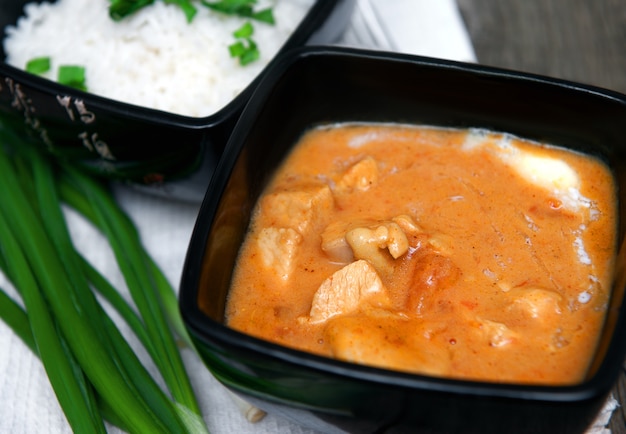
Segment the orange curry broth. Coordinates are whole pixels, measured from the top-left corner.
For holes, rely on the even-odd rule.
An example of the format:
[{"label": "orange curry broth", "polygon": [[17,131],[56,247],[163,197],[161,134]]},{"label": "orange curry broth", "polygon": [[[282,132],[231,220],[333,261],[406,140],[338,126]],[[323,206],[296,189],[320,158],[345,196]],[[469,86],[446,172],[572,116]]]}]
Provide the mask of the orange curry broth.
[{"label": "orange curry broth", "polygon": [[281,166],[255,208],[251,228],[240,253],[227,306],[229,327],[279,344],[351,362],[437,376],[522,383],[567,384],[580,382],[585,376],[602,327],[609,296],[615,245],[616,214],[612,174],[601,162],[570,151],[481,130],[461,130],[406,126],[343,124],[308,131]]}]

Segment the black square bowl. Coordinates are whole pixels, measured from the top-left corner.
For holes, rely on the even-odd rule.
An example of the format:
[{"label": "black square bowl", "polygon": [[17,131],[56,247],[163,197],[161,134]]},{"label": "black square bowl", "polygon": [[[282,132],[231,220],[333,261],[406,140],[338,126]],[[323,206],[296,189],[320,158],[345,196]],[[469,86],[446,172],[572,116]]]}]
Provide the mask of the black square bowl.
[{"label": "black square bowl", "polygon": [[[180,287],[180,307],[187,327],[207,367],[225,385],[259,407],[327,432],[359,432],[570,433],[583,432],[596,416],[620,373],[626,350],[626,307],[623,302],[625,283],[625,221],[626,96],[605,90],[548,78],[472,65],[403,55],[334,48],[304,48],[282,57],[258,87],[238,122],[207,191],[189,247]],[[568,148],[598,157],[609,165],[616,179],[619,220],[616,242],[619,251],[605,325],[589,373],[581,384],[569,386],[538,386],[453,380],[397,372],[342,362],[286,348],[235,331],[224,325],[224,313],[233,267],[255,203],[271,175],[305,130],[320,124],[351,122],[390,122],[457,127],[480,127]]]},{"label": "black square bowl", "polygon": [[[4,63],[5,54],[0,43],[0,121],[6,127],[10,127],[60,158],[68,160],[93,173],[112,179],[127,181],[139,186],[146,186],[146,191],[174,198],[201,201],[212,173],[235,123],[249,97],[265,72],[275,61],[276,57],[243,91],[219,111],[200,118],[183,116],[121,102],[81,91],[29,73]],[[317,0],[276,55],[305,45],[330,43],[339,39],[350,20],[355,0]],[[1,0],[0,5],[0,27],[3,39],[6,26],[17,24],[25,4],[43,0]]]}]

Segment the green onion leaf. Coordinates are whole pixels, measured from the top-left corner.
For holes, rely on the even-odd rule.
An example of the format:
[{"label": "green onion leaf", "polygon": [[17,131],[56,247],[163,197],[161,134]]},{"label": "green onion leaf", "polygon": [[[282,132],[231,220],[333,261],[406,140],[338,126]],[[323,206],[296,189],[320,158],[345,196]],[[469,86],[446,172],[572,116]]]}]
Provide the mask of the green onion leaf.
[{"label": "green onion leaf", "polygon": [[239,41],[238,41],[228,46],[231,57],[235,57],[234,58],[243,56],[245,52],[246,48],[243,42]]},{"label": "green onion leaf", "polygon": [[233,36],[237,38],[250,38],[254,32],[254,28],[252,24],[249,22],[245,22],[242,26],[233,32]]},{"label": "green onion leaf", "polygon": [[256,44],[252,40],[248,40],[248,46],[246,50],[243,55],[239,57],[239,61],[242,66],[244,66],[255,61],[259,59],[260,53]]},{"label": "green onion leaf", "polygon": [[[104,432],[103,418],[128,432],[208,432],[202,417],[172,331],[194,349],[182,322],[174,290],[145,250],[132,221],[117,204],[108,190],[97,181],[73,168],[55,164],[4,127],[0,118],[0,190],[6,191],[0,204],[0,267],[9,280],[13,282],[25,305],[24,310],[0,289],[0,316],[41,359],[69,423],[75,432]],[[61,206],[61,200],[88,219],[107,236],[139,313],[75,250]],[[94,290],[100,293],[130,326],[153,360],[171,393],[171,398],[163,391],[141,362],[95,295]]]},{"label": "green onion leaf", "polygon": [[185,15],[188,23],[191,23],[197,12],[197,8],[192,4],[191,0],[164,0],[166,4],[173,4],[178,6],[181,8]]},{"label": "green onion leaf", "polygon": [[[236,16],[274,25],[275,21],[272,8],[270,7],[261,10],[255,11],[256,0],[221,0],[217,1],[199,0],[200,4],[218,13]],[[246,65],[259,59],[260,55],[257,45],[251,38],[253,31],[251,23],[247,22],[234,33],[235,38],[246,40],[232,44],[228,48],[231,56],[239,59],[240,66]],[[118,21],[153,3],[155,0],[110,0],[109,15],[113,20]],[[177,5],[184,13],[188,23],[192,22],[198,11],[191,0],[162,0],[167,4]],[[68,77],[63,83],[85,91],[84,81]]]},{"label": "green onion leaf", "polygon": [[254,13],[249,17],[256,20],[262,22],[273,25],[275,24],[275,20],[274,18],[273,11],[271,8],[267,8]]},{"label": "green onion leaf", "polygon": [[112,197],[104,192],[94,180],[67,166],[64,172],[68,175],[68,179],[78,188],[82,190],[92,206],[93,214],[97,221],[96,226],[100,228],[109,241],[133,299],[142,318],[151,343],[149,350],[153,359],[178,406],[179,415],[185,424],[195,420],[194,425],[202,426],[200,410],[179,352],[163,307],[163,301],[155,290],[155,278],[151,264],[148,260],[137,231],[132,222],[119,208],[114,202]]},{"label": "green onion leaf", "polygon": [[81,90],[86,91],[85,78],[85,68],[81,66],[67,65],[63,65],[59,67],[57,81],[61,84]]},{"label": "green onion leaf", "polygon": [[110,0],[109,11],[109,16],[115,21],[119,21],[126,17],[131,15],[143,8],[153,3],[155,0]]},{"label": "green onion leaf", "polygon": [[254,0],[222,0],[214,2],[210,2],[205,0],[201,0],[201,3],[205,6],[215,11],[230,15],[234,15],[247,16],[252,9],[252,5],[257,2]]},{"label": "green onion leaf", "polygon": [[40,75],[49,71],[51,67],[50,57],[38,57],[32,59],[27,62],[25,70],[30,73]]},{"label": "green onion leaf", "polygon": [[228,47],[231,57],[240,59],[239,60],[240,65],[244,66],[256,60],[260,57],[260,53],[256,44],[251,37],[254,32],[254,27],[250,22],[246,22],[239,28],[233,32],[233,36],[238,39],[237,41]]},{"label": "green onion leaf", "polygon": [[38,354],[37,347],[31,330],[28,316],[24,310],[19,304],[6,294],[5,290],[0,287],[0,317],[18,336],[23,342],[34,354]]},{"label": "green onion leaf", "polygon": [[102,342],[112,349],[111,356],[120,369],[120,373],[124,376],[128,389],[145,398],[145,403],[153,413],[159,417],[170,432],[175,432],[183,429],[183,421],[178,412],[178,406],[170,402],[143,366],[113,322],[104,312],[89,289],[86,278],[90,277],[91,283],[98,288],[127,321],[147,350],[153,353],[153,345],[144,330],[143,325],[115,291],[91,266],[86,267],[87,263],[76,251],[72,244],[67,226],[64,220],[57,195],[55,181],[47,165],[41,164],[35,172],[41,206],[48,216],[44,223],[52,239],[74,285],[76,299],[92,321],[95,328],[100,329]]},{"label": "green onion leaf", "polygon": [[256,3],[256,0],[223,0],[215,2],[210,2],[206,0],[201,0],[201,3],[206,7],[218,12],[229,15],[233,15],[245,18],[249,18],[269,24],[275,24],[272,8],[268,8],[258,11],[254,11],[253,7]]},{"label": "green onion leaf", "polygon": [[231,57],[240,59],[239,60],[240,65],[244,66],[256,60],[260,57],[260,53],[255,43],[250,39],[246,39],[243,41],[238,41],[232,44],[228,47]]},{"label": "green onion leaf", "polygon": [[[22,248],[30,266],[20,265],[15,268],[23,275],[35,276],[41,284],[41,290],[50,307],[50,311],[57,320],[64,338],[93,386],[123,420],[125,425],[132,430],[146,429],[150,432],[159,432],[168,431],[135,393],[128,388],[127,379],[119,371],[119,367],[111,358],[110,348],[100,340],[100,332],[94,329],[93,320],[81,308],[77,299],[67,289],[73,286],[66,269],[41,222],[40,218],[28,202],[20,188],[7,156],[0,152],[0,187],[6,193],[0,203],[0,210],[6,217],[6,224],[0,224],[0,228],[7,228],[8,233],[15,234],[16,243]],[[33,327],[42,360],[48,360],[42,351],[42,342],[49,343],[50,339],[40,341],[37,337],[36,329]],[[33,311],[27,306],[30,318],[42,318],[46,317]],[[78,405],[71,402],[63,407],[66,414]],[[23,292],[32,285],[20,282],[15,283]],[[0,238],[4,246],[10,240],[10,236],[5,234]],[[58,361],[68,358],[57,355],[52,359]],[[90,432],[90,430],[78,429],[77,432]],[[4,255],[6,259],[17,257]],[[47,331],[55,328],[45,327]]]},{"label": "green onion leaf", "polygon": [[[15,219],[24,208],[19,203],[15,210],[11,210],[4,206],[0,209],[0,237],[2,241],[2,253],[6,262],[10,275],[14,277],[15,283],[20,289],[29,316],[32,333],[36,344],[37,352],[40,356],[51,384],[69,423],[75,432],[106,432],[99,411],[95,408],[91,388],[85,382],[84,376],[75,369],[75,361],[68,352],[64,340],[57,332],[57,325],[41,291],[39,282],[35,278],[34,271],[30,266],[26,251],[21,247],[25,244],[34,244],[42,240],[35,234],[28,234],[24,240],[22,232],[15,235],[16,223],[18,226],[24,222],[17,223]],[[11,185],[15,194],[20,194],[19,185],[13,182],[13,172],[9,164],[1,164],[8,160],[0,158],[0,164],[3,168],[0,184],[6,186]],[[10,203],[10,198],[4,197],[2,203]],[[24,234],[28,232],[28,228],[23,227]]]}]

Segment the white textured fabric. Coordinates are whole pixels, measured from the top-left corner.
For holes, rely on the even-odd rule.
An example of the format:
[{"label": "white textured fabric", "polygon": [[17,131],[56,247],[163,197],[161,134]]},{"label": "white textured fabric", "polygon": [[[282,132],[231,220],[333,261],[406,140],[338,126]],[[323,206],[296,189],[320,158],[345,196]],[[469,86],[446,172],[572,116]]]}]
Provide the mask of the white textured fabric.
[{"label": "white textured fabric", "polygon": [[357,7],[350,27],[345,35],[344,42],[348,45],[371,47],[388,51],[395,51],[423,56],[472,62],[476,60],[469,36],[463,22],[455,1],[451,0],[436,1],[428,0],[357,0]]},{"label": "white textured fabric", "polygon": [[[343,44],[371,48],[378,48],[456,60],[474,61],[474,54],[454,0],[359,0],[359,6]],[[52,392],[41,364],[9,329],[0,321],[0,433],[25,434],[66,433],[70,430]],[[151,196],[123,187],[117,186],[115,191],[119,201],[135,222],[146,246],[171,282],[176,286],[180,278],[184,258],[199,205],[176,202]],[[226,433],[313,433],[313,431],[294,425],[275,415],[269,415],[254,425],[247,422],[223,387],[215,381],[197,358],[187,350],[183,355],[210,431],[215,434]],[[68,212],[72,234],[79,249],[118,287],[123,287],[124,283],[109,249],[103,238],[75,214]],[[606,423],[616,403],[612,401],[607,404],[600,427]],[[377,22],[371,23],[372,11]]]}]

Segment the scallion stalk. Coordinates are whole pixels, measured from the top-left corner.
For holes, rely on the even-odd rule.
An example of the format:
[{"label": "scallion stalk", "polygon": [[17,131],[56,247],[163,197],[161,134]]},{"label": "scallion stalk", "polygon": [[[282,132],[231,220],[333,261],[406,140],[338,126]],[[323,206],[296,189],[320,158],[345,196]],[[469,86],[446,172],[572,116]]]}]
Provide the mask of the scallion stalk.
[{"label": "scallion stalk", "polygon": [[[0,239],[2,239],[2,253],[5,260],[8,273],[14,277],[16,285],[20,287],[23,300],[29,313],[29,323],[37,352],[40,356],[49,379],[54,389],[58,400],[63,409],[69,424],[75,432],[94,433],[106,433],[103,421],[94,403],[93,392],[83,376],[76,368],[73,357],[68,357],[67,349],[56,331],[56,325],[43,295],[40,291],[39,284],[34,277],[20,245],[12,230],[14,226],[8,222],[6,209],[3,205],[0,209]],[[4,160],[0,157],[0,168]],[[7,186],[2,181],[0,185]],[[0,176],[4,182],[4,176]]]},{"label": "scallion stalk", "polygon": [[5,292],[7,291],[0,287],[0,317],[18,336],[23,342],[34,354],[38,354],[37,347],[31,330],[28,316],[22,307]]},{"label": "scallion stalk", "polygon": [[[57,366],[58,360],[64,360],[63,372],[50,374],[53,387],[73,429],[78,432],[101,432],[102,417],[130,432],[172,432],[207,433],[206,428],[171,329],[193,348],[183,324],[174,291],[162,272],[145,250],[132,220],[121,210],[108,189],[92,178],[73,168],[52,163],[4,128],[0,119],[0,190],[5,192],[0,205],[0,267],[19,292],[26,309],[22,308],[4,293],[0,291],[0,316],[38,355],[45,367]],[[66,204],[91,221],[108,239],[134,302],[136,311],[119,293],[74,247],[62,208]],[[93,292],[98,292],[121,316],[148,352],[172,395],[168,397],[148,372]],[[68,381],[76,386],[73,395],[63,389]],[[83,405],[73,405],[78,399]],[[40,348],[40,340],[47,345]]]},{"label": "scallion stalk", "polygon": [[143,322],[139,316],[106,278],[82,256],[79,257],[82,268],[87,278],[96,291],[106,299],[130,327],[145,348],[150,346],[150,341],[143,326]]},{"label": "scallion stalk", "polygon": [[[172,330],[187,347],[193,349],[193,344],[184,325],[179,310],[175,291],[171,284],[164,275],[162,271],[140,244],[139,248],[143,250],[148,264],[149,264],[154,280],[155,289],[160,297],[162,307]],[[90,203],[82,193],[62,173],[57,181],[59,188],[59,192],[62,200],[88,220],[89,222],[102,231],[98,219],[95,215]],[[134,225],[128,217],[124,217],[125,225]],[[110,298],[103,293],[107,299]],[[126,316],[121,312],[120,313],[126,318]]]},{"label": "scallion stalk", "polygon": [[99,184],[75,169],[67,167],[65,172],[76,187],[81,189],[91,204],[97,223],[110,243],[133,299],[140,313],[153,346],[153,358],[174,398],[182,407],[186,416],[193,415],[200,418],[200,411],[194,393],[164,311],[158,294],[155,290],[155,277],[152,273],[153,269],[143,249],[139,235],[127,216],[122,213],[109,194],[105,193]]},{"label": "scallion stalk", "polygon": [[[112,357],[120,368],[120,372],[126,379],[127,385],[131,388],[136,388],[141,396],[145,397],[146,403],[152,412],[159,415],[169,430],[181,429],[182,420],[177,413],[177,408],[165,396],[142,365],[115,325],[104,313],[89,289],[82,262],[71,243],[69,232],[65,224],[50,169],[41,159],[33,158],[35,170],[35,177],[41,209],[45,209],[50,216],[44,220],[49,233],[53,234],[53,241],[56,245],[62,259],[74,281],[77,297],[81,299],[81,305],[88,313],[88,317],[94,321],[94,327],[103,329],[102,338],[104,343],[115,349],[112,353]],[[141,329],[137,327],[136,332],[148,350],[153,351],[154,344]],[[110,289],[102,285],[101,289]],[[118,307],[121,300],[117,299]],[[109,297],[115,297],[110,292]],[[101,286],[102,281],[98,281]]]},{"label": "scallion stalk", "polygon": [[[41,223],[19,186],[17,179],[5,152],[0,152],[0,189],[5,193],[0,205],[4,222],[0,224],[5,231],[15,235],[14,245],[20,248],[28,260],[14,266],[16,276],[31,276],[35,275],[52,313],[58,318],[63,319],[58,324],[69,347],[93,386],[129,429],[141,432],[168,432],[167,428],[137,395],[129,387],[110,354],[110,349],[104,345],[100,339],[100,333],[94,329],[92,324],[74,296],[66,289],[72,285],[65,268]],[[36,338],[42,360],[57,360],[56,365],[61,358],[58,349],[50,358],[43,352],[39,342]],[[19,281],[15,283],[23,291],[33,285]],[[9,243],[10,237],[4,233],[2,237],[3,246]],[[72,404],[63,405],[64,411],[72,413]],[[18,256],[4,254],[10,264],[10,259]],[[59,387],[55,387],[58,396],[63,390]],[[31,313],[28,306],[29,317],[39,316]],[[37,338],[36,327],[33,327],[33,333]],[[45,318],[45,312],[40,317]]]}]

